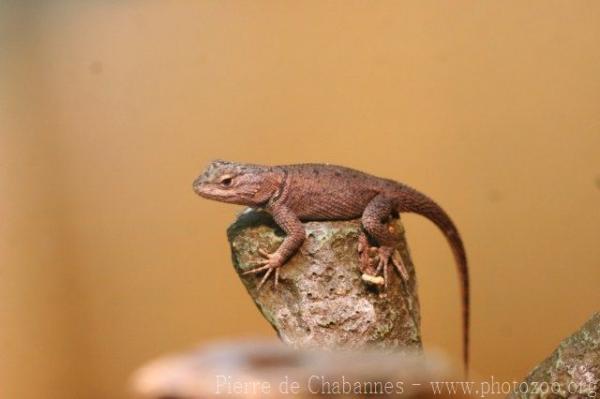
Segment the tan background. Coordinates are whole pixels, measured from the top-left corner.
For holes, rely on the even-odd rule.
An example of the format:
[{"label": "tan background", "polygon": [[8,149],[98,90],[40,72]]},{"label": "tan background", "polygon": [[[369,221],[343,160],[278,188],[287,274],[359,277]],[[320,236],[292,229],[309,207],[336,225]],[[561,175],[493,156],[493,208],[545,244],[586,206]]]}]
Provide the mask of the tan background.
[{"label": "tan background", "polygon": [[[410,183],[442,202],[462,230],[472,265],[473,297],[473,366],[484,378],[511,379],[520,377],[600,306],[600,6],[598,2],[519,1],[305,2],[187,2],[14,2],[0,6],[0,116],[0,398],[127,398],[127,378],[138,365],[162,353],[184,349],[210,339],[248,335],[272,335],[232,271],[224,230],[239,209],[197,198],[190,189],[193,178],[210,159],[221,158],[262,163],[328,162],[347,165]],[[409,241],[418,270],[426,346],[441,348],[457,361],[460,353],[458,287],[450,253],[441,235],[426,220],[406,215]]]}]

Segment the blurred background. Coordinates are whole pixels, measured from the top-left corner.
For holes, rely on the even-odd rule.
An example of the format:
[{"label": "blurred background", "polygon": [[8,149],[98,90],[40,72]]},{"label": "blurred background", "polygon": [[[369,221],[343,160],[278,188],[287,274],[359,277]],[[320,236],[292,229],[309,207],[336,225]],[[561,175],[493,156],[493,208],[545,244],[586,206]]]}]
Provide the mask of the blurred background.
[{"label": "blurred background", "polygon": [[[503,381],[521,378],[600,307],[600,3],[591,1],[452,1],[318,1],[200,2],[118,1],[2,1],[0,9],[0,398],[129,398],[128,378],[139,365],[164,353],[184,350],[209,340],[243,336],[273,336],[232,269],[225,231],[240,208],[199,199],[191,190],[192,179],[214,158],[270,164],[312,162],[341,164],[409,183],[438,200],[452,216],[463,234],[471,264],[473,295],[472,346],[474,374]],[[440,348],[458,363],[460,356],[460,315],[458,286],[452,256],[441,234],[427,220],[407,214],[404,219],[419,279],[425,348]]]}]

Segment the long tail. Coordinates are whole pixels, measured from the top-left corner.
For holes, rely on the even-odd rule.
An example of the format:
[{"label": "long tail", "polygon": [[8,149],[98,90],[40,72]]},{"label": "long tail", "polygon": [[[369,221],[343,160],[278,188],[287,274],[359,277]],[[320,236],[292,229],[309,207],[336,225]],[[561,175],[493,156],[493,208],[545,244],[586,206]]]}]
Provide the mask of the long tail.
[{"label": "long tail", "polygon": [[400,191],[398,207],[398,212],[409,212],[416,213],[425,217],[432,221],[444,234],[453,252],[458,270],[461,287],[462,303],[463,343],[463,358],[465,374],[468,374],[469,360],[469,346],[470,314],[470,296],[468,266],[467,261],[466,254],[462,240],[456,227],[448,215],[440,206],[427,196],[410,187],[402,185]]}]

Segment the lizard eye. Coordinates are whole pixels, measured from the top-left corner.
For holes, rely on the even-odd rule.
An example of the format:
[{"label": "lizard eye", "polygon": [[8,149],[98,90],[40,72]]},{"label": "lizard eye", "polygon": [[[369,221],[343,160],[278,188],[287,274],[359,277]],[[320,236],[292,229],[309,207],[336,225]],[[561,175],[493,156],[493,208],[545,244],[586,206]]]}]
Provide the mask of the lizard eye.
[{"label": "lizard eye", "polygon": [[232,178],[230,177],[224,177],[220,182],[221,185],[225,187],[229,187],[230,186],[232,182]]}]

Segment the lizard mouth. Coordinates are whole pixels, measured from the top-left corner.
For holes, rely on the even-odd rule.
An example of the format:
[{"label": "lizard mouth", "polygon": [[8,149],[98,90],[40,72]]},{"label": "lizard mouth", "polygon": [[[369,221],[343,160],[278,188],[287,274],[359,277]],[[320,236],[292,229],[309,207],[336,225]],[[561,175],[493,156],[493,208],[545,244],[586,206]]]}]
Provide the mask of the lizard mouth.
[{"label": "lizard mouth", "polygon": [[193,189],[195,193],[204,198],[226,202],[233,202],[234,199],[237,198],[235,194],[231,192],[202,182],[197,179],[193,185]]},{"label": "lizard mouth", "polygon": [[194,180],[192,187],[195,193],[202,196],[204,189],[204,184],[200,176]]},{"label": "lizard mouth", "polygon": [[215,190],[211,190],[211,187],[204,181],[203,176],[201,176],[194,180],[193,185],[194,186],[192,186],[195,193],[202,197],[213,198],[215,197],[213,192]]}]

